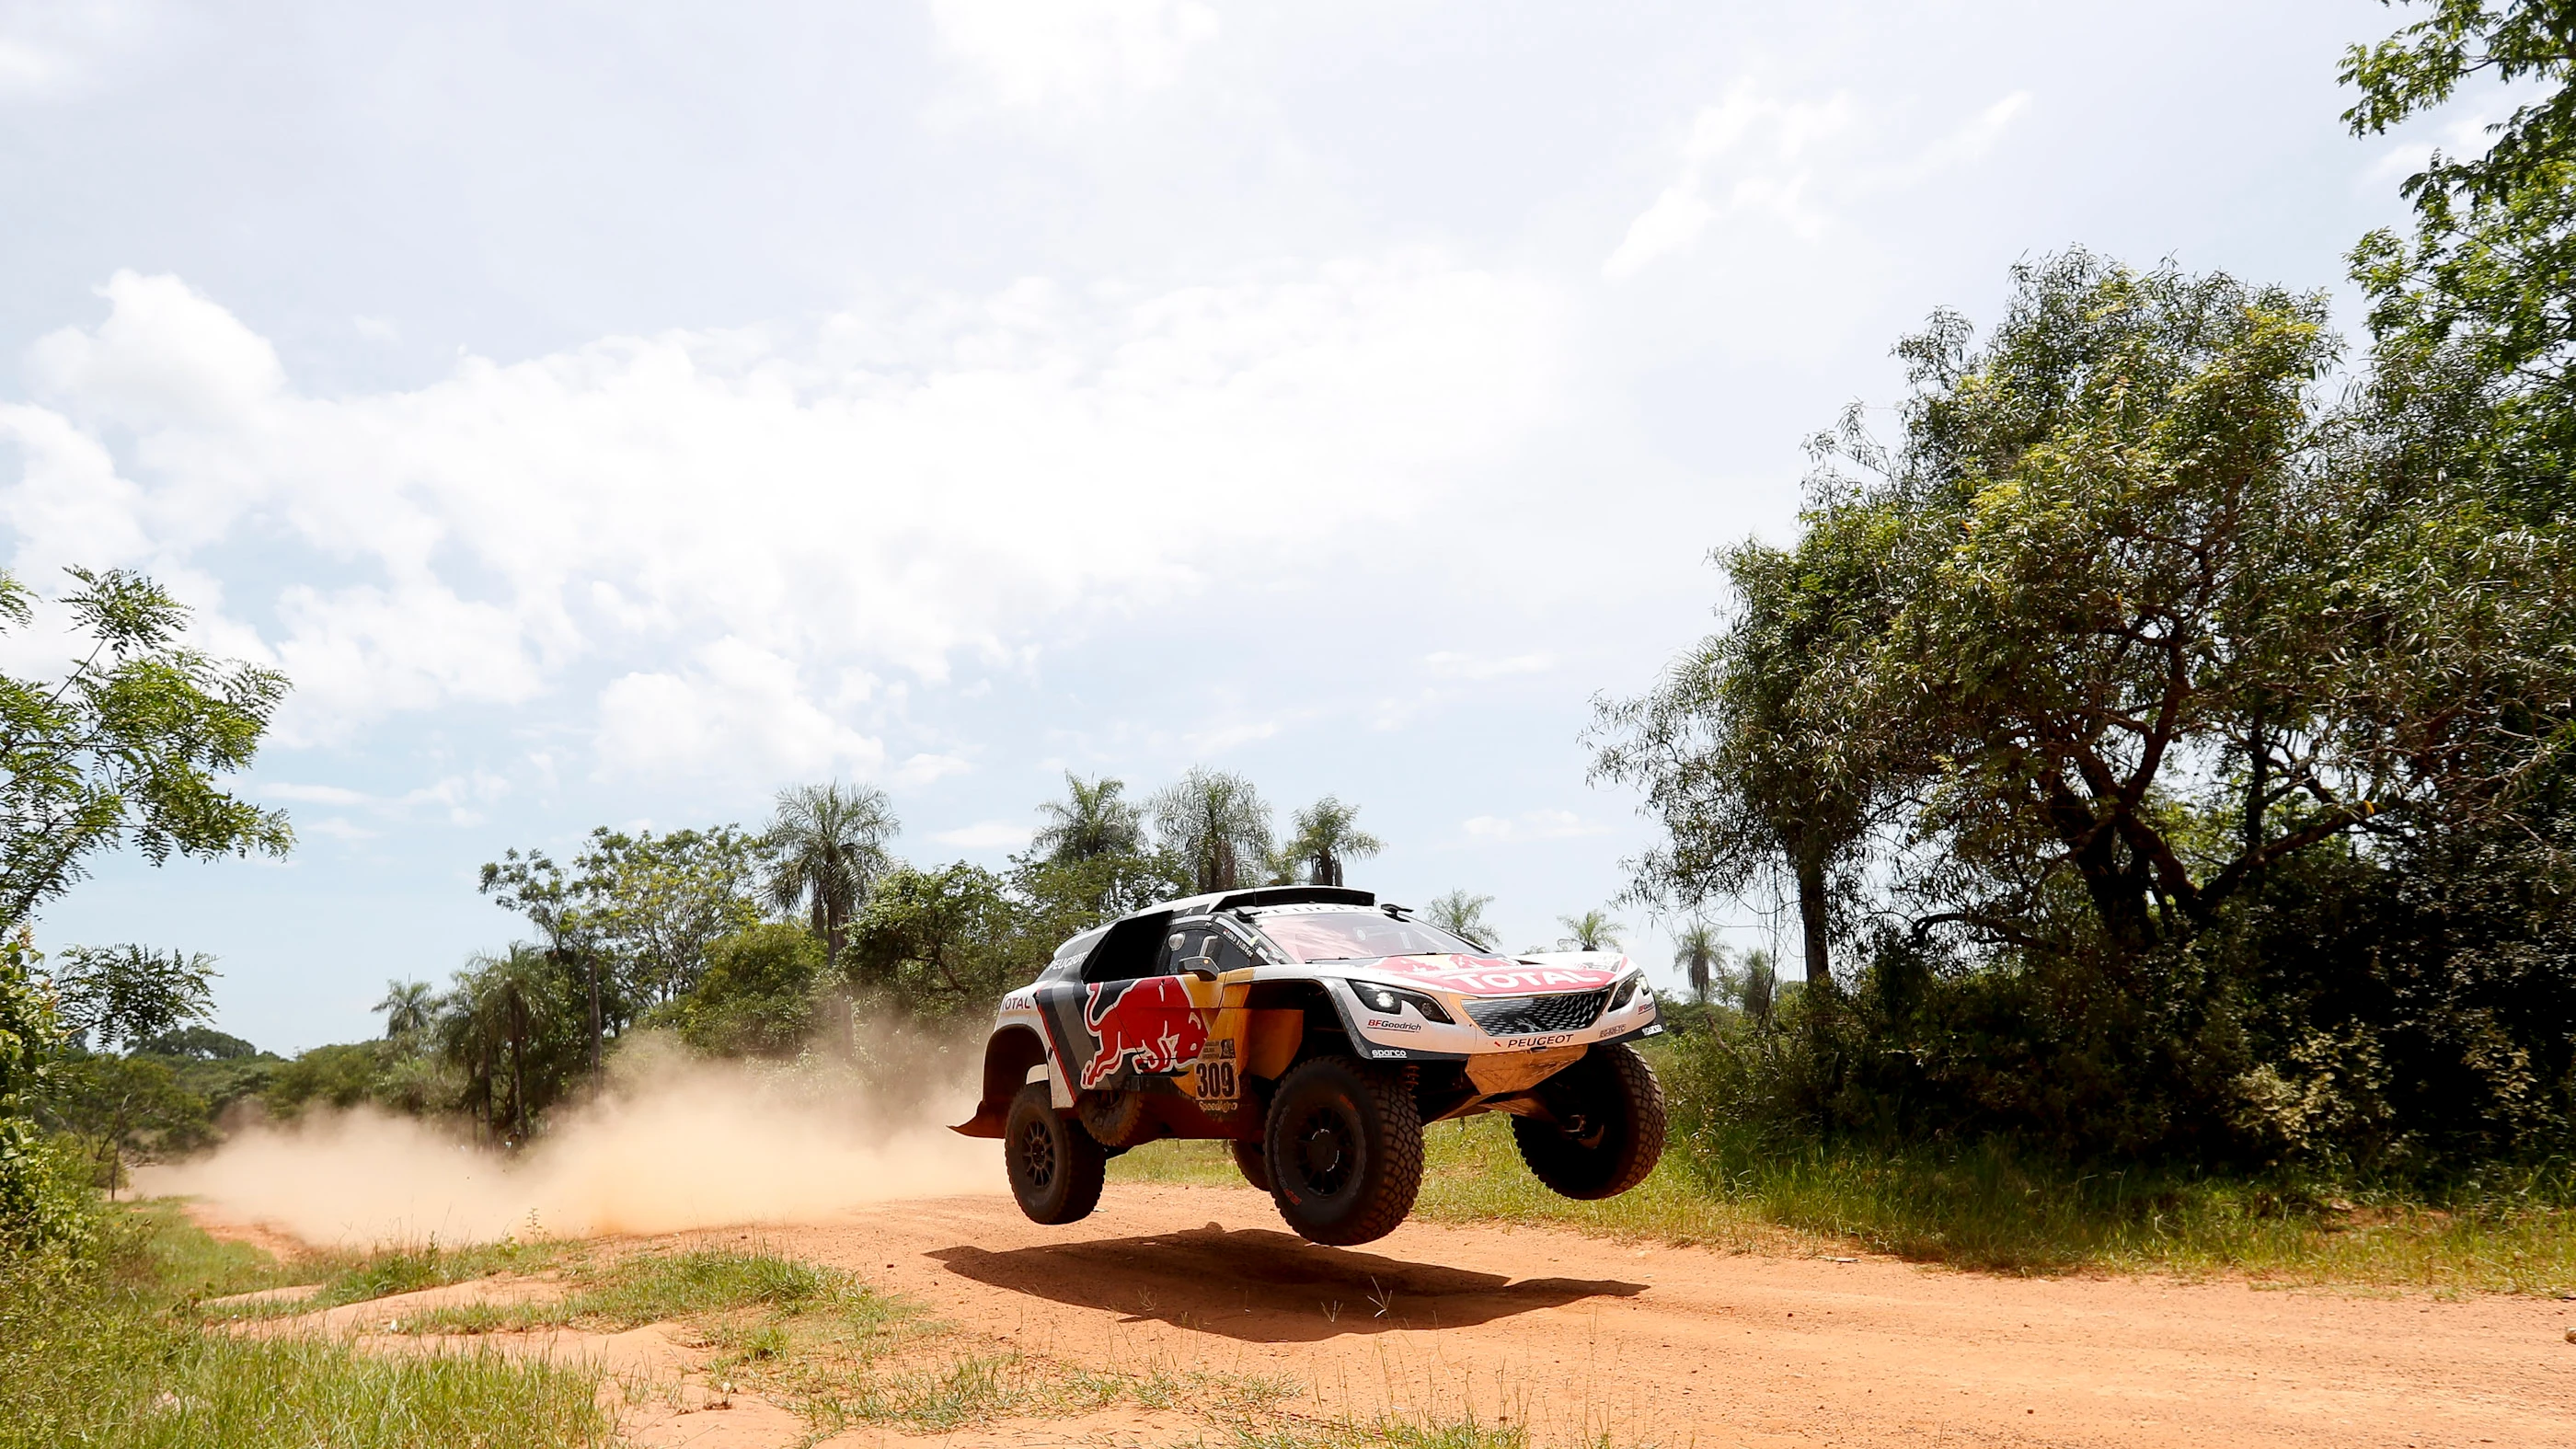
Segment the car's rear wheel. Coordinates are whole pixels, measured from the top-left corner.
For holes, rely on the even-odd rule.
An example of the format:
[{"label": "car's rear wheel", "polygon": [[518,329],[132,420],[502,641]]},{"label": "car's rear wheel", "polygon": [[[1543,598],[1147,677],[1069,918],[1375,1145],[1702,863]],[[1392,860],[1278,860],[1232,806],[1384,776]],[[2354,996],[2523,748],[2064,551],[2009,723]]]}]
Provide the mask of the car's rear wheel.
[{"label": "car's rear wheel", "polygon": [[1630,1045],[1595,1045],[1586,1055],[1540,1083],[1535,1092],[1556,1120],[1514,1116],[1513,1131],[1520,1153],[1533,1174],[1560,1195],[1579,1200],[1597,1200],[1622,1194],[1646,1178],[1659,1160],[1666,1140],[1666,1119],[1661,1089],[1650,1067]]},{"label": "car's rear wheel", "polygon": [[1271,1191],[1271,1182],[1266,1164],[1264,1144],[1260,1139],[1232,1139],[1229,1145],[1233,1160],[1248,1183],[1255,1189],[1266,1192]]},{"label": "car's rear wheel", "polygon": [[1408,1070],[1367,1066],[1342,1056],[1319,1056],[1298,1065],[1279,1083],[1267,1116],[1263,1158],[1272,1195],[1286,1222],[1302,1236],[1317,1243],[1347,1247],[1384,1237],[1406,1218],[1419,1190],[1423,1152],[1422,1129]]},{"label": "car's rear wheel", "polygon": [[1005,1126],[1006,1169],[1016,1201],[1031,1221],[1056,1226],[1080,1220],[1095,1209],[1104,1183],[1105,1156],[1099,1143],[1078,1124],[1054,1111],[1048,1085],[1036,1082],[1023,1088],[1013,1102]]}]

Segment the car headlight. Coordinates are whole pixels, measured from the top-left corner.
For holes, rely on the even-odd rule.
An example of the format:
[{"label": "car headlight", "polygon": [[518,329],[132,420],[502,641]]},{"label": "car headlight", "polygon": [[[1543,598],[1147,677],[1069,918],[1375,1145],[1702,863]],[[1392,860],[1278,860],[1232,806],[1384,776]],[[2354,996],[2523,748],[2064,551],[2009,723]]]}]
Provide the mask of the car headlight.
[{"label": "car headlight", "polygon": [[1451,1025],[1454,1019],[1438,1001],[1422,993],[1369,983],[1353,983],[1353,989],[1364,1004],[1381,1012],[1392,1013],[1410,1005],[1424,1020]]},{"label": "car headlight", "polygon": [[1637,997],[1643,984],[1643,972],[1633,972],[1616,983],[1604,1011],[1606,1014],[1624,1009]]}]

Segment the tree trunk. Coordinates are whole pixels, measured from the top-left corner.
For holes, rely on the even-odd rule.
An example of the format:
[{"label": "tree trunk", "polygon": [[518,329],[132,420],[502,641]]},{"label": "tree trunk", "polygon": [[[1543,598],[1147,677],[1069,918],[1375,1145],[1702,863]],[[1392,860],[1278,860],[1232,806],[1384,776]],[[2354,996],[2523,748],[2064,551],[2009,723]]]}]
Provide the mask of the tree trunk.
[{"label": "tree trunk", "polygon": [[2247,883],[2248,888],[2258,887],[2263,833],[2268,760],[2258,698],[2248,724],[2248,783],[2243,812],[2242,841],[2242,858],[2249,863]]},{"label": "tree trunk", "polygon": [[1810,988],[1831,992],[1837,989],[1830,967],[1829,948],[1828,884],[1823,850],[1811,847],[1800,850],[1796,864],[1796,884],[1806,975]]},{"label": "tree trunk", "polygon": [[591,1041],[590,1061],[594,1090],[598,1087],[602,1079],[602,1040],[603,1026],[601,1012],[598,953],[595,951],[585,953],[588,958],[588,986]]}]

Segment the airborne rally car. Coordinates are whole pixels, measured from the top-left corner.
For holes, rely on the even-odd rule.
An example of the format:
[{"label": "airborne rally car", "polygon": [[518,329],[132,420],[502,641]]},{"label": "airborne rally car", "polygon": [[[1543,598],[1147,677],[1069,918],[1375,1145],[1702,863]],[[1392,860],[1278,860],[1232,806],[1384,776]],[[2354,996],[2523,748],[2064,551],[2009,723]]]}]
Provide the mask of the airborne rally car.
[{"label": "airborne rally car", "polygon": [[1385,1236],[1407,1216],[1420,1184],[1423,1124],[1490,1111],[1509,1112],[1522,1159],[1553,1190],[1576,1199],[1608,1198],[1638,1184],[1658,1161],[1666,1137],[1661,1088],[1630,1042],[1662,1030],[1644,975],[1614,951],[1500,957],[1359,891],[1333,887],[1273,887],[1202,896],[1157,905],[1066,941],[1034,982],[1005,996],[985,1052],[980,1107],[958,1133],[1003,1140],[1010,1183],[1023,1211],[1040,1224],[1072,1223],[1097,1205],[1106,1157],[1159,1137],[1226,1139],[1246,1179],[1271,1193],[1288,1225],[1315,1242],[1348,1246]]}]

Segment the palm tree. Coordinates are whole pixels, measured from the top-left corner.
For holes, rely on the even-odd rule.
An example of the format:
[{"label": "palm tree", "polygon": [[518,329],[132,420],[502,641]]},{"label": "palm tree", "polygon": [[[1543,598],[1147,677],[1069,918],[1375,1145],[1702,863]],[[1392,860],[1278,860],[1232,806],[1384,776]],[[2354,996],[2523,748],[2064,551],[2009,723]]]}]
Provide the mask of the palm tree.
[{"label": "palm tree", "polygon": [[771,862],[764,893],[770,903],[781,911],[809,910],[813,930],[825,943],[827,971],[836,971],[847,923],[874,883],[892,864],[886,845],[900,828],[884,792],[869,787],[847,787],[834,783],[793,787],[779,792],[776,812],[762,842]]},{"label": "palm tree", "polygon": [[1729,986],[1740,1008],[1757,1023],[1768,1024],[1773,1013],[1778,987],[1777,969],[1770,951],[1757,948],[1746,953],[1741,970],[1729,974]]},{"label": "palm tree", "polygon": [[1425,918],[1432,924],[1480,948],[1489,950],[1497,934],[1485,915],[1485,910],[1495,899],[1489,895],[1474,895],[1463,889],[1456,889],[1434,898],[1426,909]]},{"label": "palm tree", "polygon": [[1073,863],[1106,856],[1138,853],[1143,841],[1141,810],[1123,797],[1124,782],[1108,776],[1089,783],[1067,771],[1068,800],[1044,802],[1040,808],[1051,822],[1036,833],[1033,843],[1055,864]]},{"label": "palm tree", "polygon": [[1724,971],[1726,951],[1715,928],[1703,921],[1693,921],[1675,936],[1675,964],[1684,967],[1694,999],[1702,1005],[1707,1004],[1717,979]]},{"label": "palm tree", "polygon": [[1343,805],[1336,797],[1329,795],[1293,818],[1295,833],[1283,853],[1294,870],[1302,870],[1310,885],[1344,886],[1344,861],[1371,858],[1383,848],[1378,838],[1356,829],[1357,807]]},{"label": "palm tree", "polygon": [[371,1009],[386,1015],[386,1037],[390,1040],[405,1041],[413,1038],[430,1026],[437,1007],[437,993],[429,983],[418,981],[408,982],[389,980],[386,995]]},{"label": "palm tree", "polygon": [[1605,911],[1596,908],[1578,916],[1559,917],[1559,922],[1570,934],[1558,944],[1560,949],[1587,952],[1618,949],[1621,944],[1617,934],[1626,928],[1623,924],[1609,917]]},{"label": "palm tree", "polygon": [[1187,866],[1200,892],[1232,891],[1249,885],[1271,856],[1271,811],[1248,780],[1233,774],[1193,766],[1179,782],[1156,794],[1150,803],[1155,833],[1161,846],[1177,855]]}]

